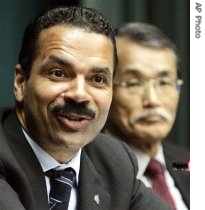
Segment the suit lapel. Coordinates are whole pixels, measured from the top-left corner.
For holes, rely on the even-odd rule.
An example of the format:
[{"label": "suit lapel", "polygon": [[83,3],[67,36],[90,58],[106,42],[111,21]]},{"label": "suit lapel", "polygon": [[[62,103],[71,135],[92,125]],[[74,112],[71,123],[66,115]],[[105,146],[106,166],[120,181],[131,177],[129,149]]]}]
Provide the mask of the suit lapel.
[{"label": "suit lapel", "polygon": [[[47,196],[45,180],[40,164],[33,151],[30,146],[26,140],[16,116],[14,111],[4,122],[4,128],[6,135],[8,138],[8,142],[17,162],[18,173],[20,173],[24,180],[24,184],[28,193],[26,198],[23,199],[28,199],[28,205],[31,207],[28,209],[48,209]],[[81,165],[79,179],[78,190],[78,210],[83,210],[87,209],[92,210],[106,210],[111,209],[110,204],[111,196],[106,189],[106,185],[103,180],[102,176],[98,173],[90,158],[86,153],[85,149],[82,149],[81,160]]]},{"label": "suit lapel", "polygon": [[188,207],[190,204],[189,198],[186,196],[189,191],[189,186],[186,184],[189,182],[188,178],[187,173],[190,173],[186,171],[177,171],[173,170],[172,165],[172,163],[168,160],[166,160],[167,164],[167,167],[169,172],[173,178],[176,186],[179,190],[180,191],[184,201]]},{"label": "suit lapel", "polygon": [[105,185],[102,180],[104,180],[100,174],[96,171],[95,167],[89,157],[86,153],[84,149],[82,151],[81,160],[81,164],[79,181],[78,190],[78,210],[90,209],[101,210],[106,210],[110,209],[110,195],[106,189]]},{"label": "suit lapel", "polygon": [[25,197],[25,200],[31,208],[29,209],[48,209],[46,186],[45,179],[43,174],[42,169],[38,160],[30,146],[26,140],[16,116],[14,110],[7,118],[4,123],[4,131],[8,138],[8,143],[15,157],[15,160],[18,161],[16,168],[23,178],[24,182],[27,192],[27,202]]},{"label": "suit lapel", "polygon": [[173,162],[176,158],[177,156],[179,155],[175,154],[176,157],[174,158],[173,157],[173,153],[172,155],[173,150],[170,150],[170,149],[167,144],[164,143],[163,146],[164,154],[167,167],[168,170],[170,174],[173,178],[176,186],[179,190],[182,196],[185,203],[189,208],[190,204],[190,197],[188,196],[190,191],[190,186],[186,184],[190,182],[189,175],[187,171],[175,171],[172,166]]}]

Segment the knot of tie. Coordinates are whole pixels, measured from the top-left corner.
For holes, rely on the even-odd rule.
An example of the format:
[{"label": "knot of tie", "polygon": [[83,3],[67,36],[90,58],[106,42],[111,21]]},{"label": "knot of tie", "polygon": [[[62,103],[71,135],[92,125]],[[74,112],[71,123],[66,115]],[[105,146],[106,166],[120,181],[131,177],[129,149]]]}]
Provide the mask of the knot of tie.
[{"label": "knot of tie", "polygon": [[62,210],[67,210],[68,208],[69,201],[71,192],[71,190],[75,181],[75,173],[74,169],[70,168],[63,170],[56,170],[52,169],[46,172],[45,174],[50,178],[50,182],[51,188],[49,196],[50,204],[50,209],[55,210],[59,209]]},{"label": "knot of tie", "polygon": [[151,159],[148,165],[145,174],[146,172],[146,175],[153,178],[162,174],[163,174],[164,170],[163,172],[163,168],[161,164],[157,161],[153,159]]},{"label": "knot of tie", "polygon": [[61,177],[61,176],[66,177],[72,180],[74,177],[75,179],[75,170],[72,168],[68,168],[63,170],[58,170],[52,169],[48,171],[45,172],[45,175],[49,177],[51,179],[53,179]]}]

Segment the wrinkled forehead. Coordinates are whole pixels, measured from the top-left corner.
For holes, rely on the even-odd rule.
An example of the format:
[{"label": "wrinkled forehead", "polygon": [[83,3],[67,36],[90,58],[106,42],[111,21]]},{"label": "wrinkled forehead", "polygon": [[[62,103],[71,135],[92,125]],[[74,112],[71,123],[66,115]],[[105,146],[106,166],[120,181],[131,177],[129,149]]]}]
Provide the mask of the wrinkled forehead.
[{"label": "wrinkled forehead", "polygon": [[118,75],[131,74],[149,76],[156,76],[159,74],[164,76],[167,71],[167,74],[171,74],[176,77],[177,71],[177,66],[176,59],[175,55],[171,49],[165,48],[160,49],[146,46],[137,43],[126,39],[118,38],[117,39],[117,46],[119,63],[118,70]]},{"label": "wrinkled forehead", "polygon": [[[92,32],[87,32],[80,28],[64,26],[56,26],[46,29],[41,32],[39,39],[39,50],[38,54],[36,58],[36,62],[44,64],[47,60],[58,63],[63,64],[68,63],[76,68],[80,69],[82,66],[87,69],[92,68],[97,68],[108,69],[112,75],[114,70],[113,48],[112,43],[110,39],[103,35]],[[56,59],[49,59],[54,58]]]}]

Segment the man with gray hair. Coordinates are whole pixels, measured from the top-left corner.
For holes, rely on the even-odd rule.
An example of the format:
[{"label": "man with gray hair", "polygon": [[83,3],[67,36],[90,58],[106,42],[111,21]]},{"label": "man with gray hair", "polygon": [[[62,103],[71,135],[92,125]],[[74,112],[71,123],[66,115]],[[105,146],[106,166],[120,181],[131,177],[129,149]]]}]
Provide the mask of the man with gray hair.
[{"label": "man with gray hair", "polygon": [[180,89],[182,84],[181,69],[179,58],[176,51],[176,47],[166,35],[158,28],[152,25],[144,23],[127,23],[117,29],[116,40],[119,64],[114,81],[113,99],[105,131],[130,145],[137,157],[139,165],[139,171],[137,177],[143,181],[148,186],[153,188],[173,209],[184,210],[189,208],[190,177],[188,171],[174,171],[172,167],[172,163],[177,160],[187,162],[189,159],[189,153],[186,149],[165,140],[173,125],[175,120],[180,94]]}]

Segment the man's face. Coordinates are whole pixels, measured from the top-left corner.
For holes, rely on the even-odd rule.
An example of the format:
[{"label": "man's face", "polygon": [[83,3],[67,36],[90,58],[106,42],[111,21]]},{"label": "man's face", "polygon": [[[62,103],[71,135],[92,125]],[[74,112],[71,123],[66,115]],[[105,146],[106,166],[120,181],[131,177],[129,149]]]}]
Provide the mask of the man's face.
[{"label": "man's face", "polygon": [[136,144],[136,145],[149,143],[159,141],[166,137],[173,125],[176,115],[179,97],[179,92],[176,87],[177,72],[176,67],[176,60],[172,52],[168,49],[156,49],[143,46],[135,43],[124,38],[117,38],[117,46],[119,62],[119,68],[114,83],[117,84],[114,88],[113,97],[113,104],[111,107],[110,119],[124,135],[128,137],[127,140],[130,139],[138,139],[138,142],[131,142],[131,144]]},{"label": "man's face", "polygon": [[104,125],[110,107],[112,96],[113,56],[113,49],[112,42],[105,36],[94,33],[90,33],[78,28],[67,26],[55,26],[40,32],[38,55],[33,63],[30,76],[27,81],[23,76],[21,66],[17,64],[15,79],[15,91],[16,99],[22,106],[19,116],[22,125],[32,137],[36,141],[46,150],[51,154],[59,151],[70,150],[76,151],[94,139]]}]

